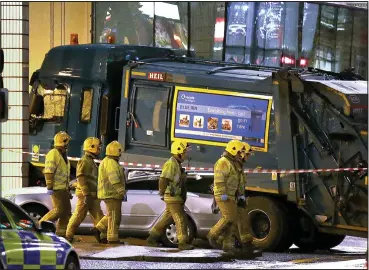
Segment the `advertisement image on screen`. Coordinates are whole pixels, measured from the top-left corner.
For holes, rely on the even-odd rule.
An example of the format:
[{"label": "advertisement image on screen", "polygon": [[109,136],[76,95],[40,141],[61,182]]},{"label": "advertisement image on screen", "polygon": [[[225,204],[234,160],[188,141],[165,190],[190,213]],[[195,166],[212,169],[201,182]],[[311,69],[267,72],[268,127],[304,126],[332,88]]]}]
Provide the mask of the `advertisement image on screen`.
[{"label": "advertisement image on screen", "polygon": [[235,93],[230,93],[226,91],[222,91],[182,87],[177,87],[174,103],[175,114],[173,117],[173,129],[172,133],[174,138],[185,138],[191,141],[204,144],[221,146],[233,139],[241,140],[250,144],[255,150],[266,151],[267,147],[269,117],[272,98],[268,96],[260,96]]}]

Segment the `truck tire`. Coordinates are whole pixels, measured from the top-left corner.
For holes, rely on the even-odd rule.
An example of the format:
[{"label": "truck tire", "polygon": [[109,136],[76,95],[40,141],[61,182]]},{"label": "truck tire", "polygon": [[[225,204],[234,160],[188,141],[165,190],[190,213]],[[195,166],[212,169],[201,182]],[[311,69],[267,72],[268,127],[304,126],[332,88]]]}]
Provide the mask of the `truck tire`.
[{"label": "truck tire", "polygon": [[250,222],[250,231],[254,238],[253,242],[255,246],[262,250],[267,251],[280,251],[281,247],[281,241],[283,241],[287,231],[286,231],[288,227],[285,213],[282,208],[282,207],[278,201],[269,197],[263,196],[249,197],[247,208],[248,213]]},{"label": "truck tire", "polygon": [[282,232],[281,240],[279,244],[277,246],[274,251],[277,252],[283,252],[288,250],[293,244],[293,240],[295,239],[296,227],[296,222],[294,218],[294,211],[283,202],[279,201],[275,202],[278,203],[280,207],[283,211],[287,222],[283,222],[284,226]]},{"label": "truck tire", "polygon": [[330,234],[319,232],[317,236],[318,236],[317,243],[317,249],[326,250],[328,250],[337,246],[341,244],[345,238],[345,235]]}]

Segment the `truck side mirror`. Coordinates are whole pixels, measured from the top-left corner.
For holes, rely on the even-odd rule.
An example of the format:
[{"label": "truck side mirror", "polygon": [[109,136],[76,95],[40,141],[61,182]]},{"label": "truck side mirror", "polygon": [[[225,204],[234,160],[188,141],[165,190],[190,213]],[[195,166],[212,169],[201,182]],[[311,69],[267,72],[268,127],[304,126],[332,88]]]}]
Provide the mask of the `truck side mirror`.
[{"label": "truck side mirror", "polygon": [[38,115],[42,114],[43,102],[43,97],[41,95],[35,94],[34,94],[31,100],[29,108],[29,113],[32,114]]},{"label": "truck side mirror", "polygon": [[4,122],[7,120],[8,116],[8,90],[4,88],[1,88],[0,91],[0,122]]}]

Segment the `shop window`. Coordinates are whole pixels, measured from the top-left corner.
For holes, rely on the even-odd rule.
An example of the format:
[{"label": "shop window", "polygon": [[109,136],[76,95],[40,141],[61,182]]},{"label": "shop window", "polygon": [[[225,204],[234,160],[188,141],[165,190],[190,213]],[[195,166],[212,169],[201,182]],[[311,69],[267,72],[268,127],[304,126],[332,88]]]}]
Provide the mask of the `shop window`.
[{"label": "shop window", "polygon": [[154,2],[96,2],[96,35],[95,40],[98,42],[106,43],[109,36],[115,36],[115,43],[122,44],[140,45],[153,46],[153,28],[154,6]]},{"label": "shop window", "polygon": [[319,5],[315,4],[308,3],[304,3],[303,15],[302,36],[302,40],[300,56],[304,57],[308,62],[308,66],[314,66],[315,58],[315,52],[317,48],[319,37],[318,27]]},{"label": "shop window", "polygon": [[188,2],[155,2],[155,46],[160,47],[178,49],[187,49],[188,43]]},{"label": "shop window", "polygon": [[299,13],[299,7],[300,3],[296,2],[286,2],[285,7],[284,25],[283,46],[283,55],[289,57],[293,59],[297,59],[298,55],[298,35]]},{"label": "shop window", "polygon": [[212,59],[222,60],[224,35],[225,19],[225,2],[190,2],[191,14],[190,33],[191,49],[195,51],[197,56]]},{"label": "shop window", "polygon": [[251,57],[254,52],[252,49],[255,31],[255,9],[256,3],[252,2],[230,2],[228,5],[228,10],[227,14],[228,18],[226,26],[227,27],[226,36],[226,49],[225,60],[227,61],[241,63],[251,63]]},{"label": "shop window", "polygon": [[334,71],[335,58],[336,48],[336,25],[337,17],[336,19],[337,12],[337,8],[332,6],[322,5],[321,7],[321,11],[319,31],[319,45],[316,53],[317,59],[315,63],[315,67],[325,70],[330,71]]},{"label": "shop window", "polygon": [[351,62],[351,66],[354,67],[355,72],[367,79],[368,65],[368,15],[367,11],[361,11],[355,10],[354,12],[353,10],[354,16],[353,38],[352,45]]},{"label": "shop window", "polygon": [[91,121],[92,106],[93,94],[93,89],[89,89],[83,89],[82,94],[81,106],[80,119],[81,122],[88,123]]},{"label": "shop window", "polygon": [[336,56],[335,71],[338,72],[342,71],[342,70],[350,68],[350,56],[352,38],[353,22],[353,15],[352,11],[346,8],[339,8],[338,11],[337,27],[336,34],[337,32],[336,39]]}]

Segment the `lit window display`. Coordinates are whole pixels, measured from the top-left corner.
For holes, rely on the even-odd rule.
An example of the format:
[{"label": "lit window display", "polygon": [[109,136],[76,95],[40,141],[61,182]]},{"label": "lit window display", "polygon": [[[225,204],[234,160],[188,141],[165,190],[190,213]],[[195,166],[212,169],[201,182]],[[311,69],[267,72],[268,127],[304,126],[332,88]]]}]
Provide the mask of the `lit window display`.
[{"label": "lit window display", "polygon": [[304,2],[96,2],[95,7],[95,42],[106,42],[108,35],[114,35],[118,44],[135,44],[189,50],[194,50],[198,57],[241,63],[263,65],[267,66],[314,67],[336,72],[352,67],[361,75],[367,78],[367,36],[368,30],[366,9],[335,5]]},{"label": "lit window display", "polygon": [[188,6],[187,3],[181,2],[155,2],[155,46],[158,47],[170,48],[179,49],[187,49],[188,41],[188,34],[187,11]]}]

